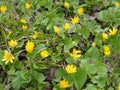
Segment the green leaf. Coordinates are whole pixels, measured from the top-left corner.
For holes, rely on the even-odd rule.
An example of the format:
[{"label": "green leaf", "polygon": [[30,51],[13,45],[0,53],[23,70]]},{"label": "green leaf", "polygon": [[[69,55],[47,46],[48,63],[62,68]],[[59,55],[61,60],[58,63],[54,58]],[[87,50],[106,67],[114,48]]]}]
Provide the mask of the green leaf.
[{"label": "green leaf", "polygon": [[104,87],[106,84],[107,77],[105,76],[97,75],[92,78],[92,82],[96,84],[101,88],[105,88]]},{"label": "green leaf", "polygon": [[33,69],[31,73],[34,78],[39,82],[42,82],[45,78],[42,73],[39,72]]},{"label": "green leaf", "polygon": [[120,68],[115,68],[113,71],[113,73],[117,73],[120,74]]},{"label": "green leaf", "polygon": [[81,60],[81,68],[82,68],[86,69],[86,73],[90,76],[88,77],[92,77],[97,71],[97,65],[95,64],[90,64],[88,60],[84,59],[85,60]]},{"label": "green leaf", "polygon": [[38,3],[40,6],[45,6],[47,2],[47,0],[39,0]]},{"label": "green leaf", "polygon": [[[20,87],[24,86],[31,81],[31,79],[30,74],[28,70],[23,70],[21,71],[13,72],[13,73],[11,72],[9,76],[9,81],[10,81],[13,88],[18,90]],[[14,74],[14,77],[13,75]]]},{"label": "green leaf", "polygon": [[77,69],[77,71],[74,76],[75,78],[75,86],[77,90],[81,90],[81,89],[85,83],[87,79],[87,75],[85,69],[81,68]]},{"label": "green leaf", "polygon": [[49,0],[49,2],[48,0],[45,6],[47,9],[48,7],[49,12],[52,8],[53,2],[53,0]]},{"label": "green leaf", "polygon": [[0,90],[6,90],[4,85],[2,84],[0,84]]},{"label": "green leaf", "polygon": [[86,88],[82,90],[99,90],[94,86],[96,85],[90,84],[88,84]]},{"label": "green leaf", "polygon": [[111,87],[109,88],[107,89],[109,90],[113,90],[115,89]]},{"label": "green leaf", "polygon": [[1,50],[0,51],[0,64],[4,63],[3,62],[3,60],[2,62],[4,52]]},{"label": "green leaf", "polygon": [[72,40],[73,39],[69,38],[66,37],[64,41],[64,46],[65,52],[69,51],[70,47],[71,49],[73,45],[72,44]]},{"label": "green leaf", "polygon": [[88,39],[88,38],[90,34],[89,29],[85,27],[84,27],[80,29],[79,28],[78,32],[81,36],[82,34],[84,38],[87,39]]},{"label": "green leaf", "polygon": [[67,73],[66,72],[63,68],[60,68],[56,70],[55,75],[56,79],[54,80],[58,81],[63,77],[67,77]]},{"label": "green leaf", "polygon": [[99,56],[99,51],[97,47],[93,47],[89,48],[86,52],[85,56],[88,57],[89,57],[93,60],[95,61],[98,60]]}]

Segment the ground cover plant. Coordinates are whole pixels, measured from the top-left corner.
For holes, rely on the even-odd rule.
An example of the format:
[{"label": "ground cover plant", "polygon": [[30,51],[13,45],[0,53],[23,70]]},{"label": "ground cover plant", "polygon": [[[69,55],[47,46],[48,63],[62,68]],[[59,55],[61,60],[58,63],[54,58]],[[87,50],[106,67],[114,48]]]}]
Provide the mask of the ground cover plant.
[{"label": "ground cover plant", "polygon": [[120,0],[0,0],[0,90],[120,90],[120,30]]}]

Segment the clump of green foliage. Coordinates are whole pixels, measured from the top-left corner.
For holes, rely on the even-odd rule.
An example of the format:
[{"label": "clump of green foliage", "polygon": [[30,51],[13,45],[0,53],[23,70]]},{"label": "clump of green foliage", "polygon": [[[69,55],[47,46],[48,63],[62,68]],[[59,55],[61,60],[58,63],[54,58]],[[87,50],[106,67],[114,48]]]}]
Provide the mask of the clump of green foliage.
[{"label": "clump of green foliage", "polygon": [[67,90],[65,89],[74,90],[120,90],[120,54],[120,30],[119,32],[120,24],[120,4],[119,0],[1,0],[0,3],[0,72],[1,70],[0,79],[0,90],[62,90]]}]

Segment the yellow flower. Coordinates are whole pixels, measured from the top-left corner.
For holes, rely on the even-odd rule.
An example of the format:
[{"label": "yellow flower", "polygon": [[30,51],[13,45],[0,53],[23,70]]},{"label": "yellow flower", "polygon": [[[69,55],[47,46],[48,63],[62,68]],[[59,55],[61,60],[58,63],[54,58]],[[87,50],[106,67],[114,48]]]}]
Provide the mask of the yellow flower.
[{"label": "yellow flower", "polygon": [[26,19],[21,19],[20,22],[24,24],[27,23]]},{"label": "yellow flower", "polygon": [[27,29],[27,25],[22,25],[22,29],[25,30]]},{"label": "yellow flower", "polygon": [[110,48],[108,46],[104,46],[104,52],[105,56],[110,56],[111,52],[110,53]]},{"label": "yellow flower", "polygon": [[119,82],[118,89],[119,90],[120,90],[120,84]]},{"label": "yellow flower", "polygon": [[80,53],[82,52],[79,50],[73,49],[73,52],[69,54],[75,59],[75,60],[81,57]]},{"label": "yellow flower", "polygon": [[69,86],[69,85],[68,81],[64,80],[61,80],[59,84],[60,88],[68,88]]},{"label": "yellow flower", "polygon": [[92,44],[92,47],[95,47],[96,45],[96,43],[94,41]]},{"label": "yellow flower", "polygon": [[116,8],[117,7],[120,5],[119,2],[115,2],[114,4]]},{"label": "yellow flower", "polygon": [[9,52],[6,50],[5,49],[4,56],[3,55],[4,59],[1,61],[5,61],[5,64],[9,63],[7,62],[13,63],[14,56],[11,55],[10,52]]},{"label": "yellow flower", "polygon": [[36,39],[38,36],[38,32],[35,31],[32,37],[34,39]]},{"label": "yellow flower", "polygon": [[3,14],[4,13],[7,11],[7,7],[3,5],[4,6],[0,6],[0,10]]},{"label": "yellow flower", "polygon": [[27,1],[25,4],[25,8],[28,9],[32,8],[31,7],[31,3],[30,5]]},{"label": "yellow flower", "polygon": [[79,9],[78,7],[77,13],[81,15],[84,11],[84,10],[81,6]]},{"label": "yellow flower", "polygon": [[10,31],[9,31],[7,35],[7,39],[9,39],[11,34],[13,33]]},{"label": "yellow flower", "polygon": [[79,23],[79,17],[78,16],[74,16],[74,18],[71,18],[71,20],[72,24],[76,24]]},{"label": "yellow flower", "polygon": [[108,39],[108,34],[104,33],[102,33],[102,37],[104,41]]},{"label": "yellow flower", "polygon": [[70,6],[68,2],[64,2],[64,7],[69,8],[69,6]]},{"label": "yellow flower", "polygon": [[42,50],[40,54],[42,57],[43,58],[45,58],[49,56],[49,54],[47,50]]},{"label": "yellow flower", "polygon": [[33,51],[35,44],[34,46],[34,42],[28,41],[26,44],[25,48],[28,53],[31,53]]},{"label": "yellow flower", "polygon": [[15,40],[11,40],[9,41],[8,42],[9,46],[13,48],[18,45],[18,42]]},{"label": "yellow flower", "polygon": [[117,33],[118,29],[114,27],[112,28],[114,29],[109,29],[109,34],[111,35],[115,35]]},{"label": "yellow flower", "polygon": [[70,24],[69,23],[65,23],[63,27],[66,31],[67,30],[70,28]]},{"label": "yellow flower", "polygon": [[73,45],[78,44],[74,41],[72,41],[72,43]]},{"label": "yellow flower", "polygon": [[54,26],[54,32],[58,34],[60,33],[60,29],[56,26]]},{"label": "yellow flower", "polygon": [[71,65],[67,65],[65,68],[68,74],[69,73],[70,74],[75,73],[77,68],[76,67],[76,66]]}]

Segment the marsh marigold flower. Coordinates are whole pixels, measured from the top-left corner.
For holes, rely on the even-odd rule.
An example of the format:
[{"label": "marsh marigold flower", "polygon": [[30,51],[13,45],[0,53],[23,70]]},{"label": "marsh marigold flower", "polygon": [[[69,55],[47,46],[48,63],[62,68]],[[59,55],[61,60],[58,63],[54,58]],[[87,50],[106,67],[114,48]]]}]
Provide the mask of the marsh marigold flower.
[{"label": "marsh marigold flower", "polygon": [[58,34],[60,33],[60,29],[56,26],[54,26],[54,32]]},{"label": "marsh marigold flower", "polygon": [[20,22],[24,24],[27,23],[26,19],[21,19]]},{"label": "marsh marigold flower", "polygon": [[63,27],[66,31],[67,30],[70,28],[70,24],[69,23],[65,23]]},{"label": "marsh marigold flower", "polygon": [[32,8],[31,7],[31,3],[30,5],[27,1],[25,4],[25,8],[28,9]]},{"label": "marsh marigold flower", "polygon": [[13,63],[14,58],[15,57],[11,55],[11,53],[6,50],[4,52],[4,57],[3,55],[4,59],[1,61],[5,61],[5,64],[8,64],[8,62]]},{"label": "marsh marigold flower", "polygon": [[72,41],[72,44],[75,45],[77,44],[76,41]]},{"label": "marsh marigold flower", "polygon": [[119,90],[120,90],[120,84],[119,82],[118,89]]},{"label": "marsh marigold flower", "polygon": [[116,8],[117,7],[120,5],[119,2],[115,2],[114,4]]},{"label": "marsh marigold flower", "polygon": [[77,13],[81,15],[84,11],[84,10],[81,6],[79,9],[78,7]]},{"label": "marsh marigold flower", "polygon": [[76,72],[76,66],[71,65],[67,65],[65,68],[67,72],[67,73],[71,74]]},{"label": "marsh marigold flower", "polygon": [[28,41],[26,44],[25,48],[28,53],[31,53],[33,51],[35,44],[34,46],[34,42]]},{"label": "marsh marigold flower", "polygon": [[27,25],[22,25],[22,29],[25,30],[27,29]]},{"label": "marsh marigold flower", "polygon": [[64,2],[64,7],[69,8],[69,6],[70,6],[68,2]]},{"label": "marsh marigold flower", "polygon": [[35,31],[33,35],[32,36],[33,39],[36,39],[38,36],[38,32]]},{"label": "marsh marigold flower", "polygon": [[49,56],[49,54],[47,50],[42,50],[40,54],[42,58],[45,58]]},{"label": "marsh marigold flower", "polygon": [[109,34],[111,35],[115,35],[117,33],[118,29],[114,27],[112,28],[114,29],[109,29]]},{"label": "marsh marigold flower", "polygon": [[110,53],[110,49],[107,45],[105,46],[104,47],[104,52],[105,56],[110,56],[111,52]]},{"label": "marsh marigold flower", "polygon": [[13,33],[10,31],[9,31],[7,35],[7,39],[9,39],[11,34]]},{"label": "marsh marigold flower", "polygon": [[3,14],[4,13],[7,11],[7,7],[3,5],[4,6],[0,6],[0,10]]},{"label": "marsh marigold flower", "polygon": [[18,44],[17,40],[11,40],[9,41],[8,42],[9,46],[13,48],[18,45]]},{"label": "marsh marigold flower", "polygon": [[74,58],[75,60],[81,57],[80,53],[82,52],[79,50],[73,49],[72,53],[70,53],[70,56]]},{"label": "marsh marigold flower", "polygon": [[108,39],[108,34],[104,33],[102,33],[102,37],[104,41]]},{"label": "marsh marigold flower", "polygon": [[60,88],[68,88],[69,86],[69,85],[68,81],[64,80],[61,80],[59,84]]},{"label": "marsh marigold flower", "polygon": [[74,18],[71,18],[71,20],[72,24],[76,24],[79,23],[79,17],[78,16],[74,16]]}]

